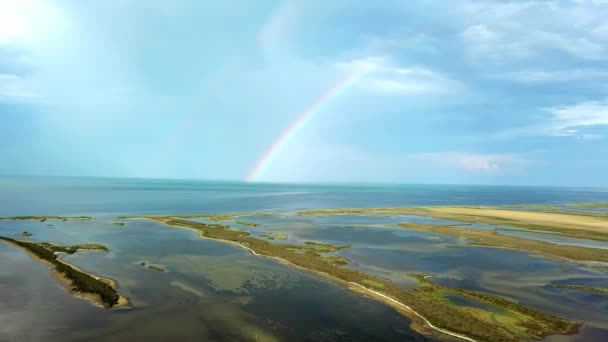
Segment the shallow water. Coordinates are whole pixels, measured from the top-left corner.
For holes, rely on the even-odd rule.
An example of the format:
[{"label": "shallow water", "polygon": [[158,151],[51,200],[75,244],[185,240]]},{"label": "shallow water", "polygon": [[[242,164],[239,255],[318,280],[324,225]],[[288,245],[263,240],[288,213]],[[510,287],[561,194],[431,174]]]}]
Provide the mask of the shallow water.
[{"label": "shallow water", "polygon": [[542,241],[552,243],[560,245],[567,245],[591,248],[606,249],[608,250],[608,242],[599,241],[579,238],[566,237],[553,234],[549,233],[539,233],[531,231],[526,231],[520,230],[516,231],[506,230],[499,230],[498,233],[502,235],[517,237],[534,240]]},{"label": "shallow water", "polygon": [[[326,339],[369,340],[426,339],[409,329],[409,320],[385,305],[358,295],[338,285],[291,268],[273,259],[256,257],[243,249],[229,244],[201,239],[194,232],[166,227],[156,223],[140,220],[128,220],[126,226],[111,226],[110,221],[98,220],[78,222],[81,234],[73,234],[73,221],[57,223],[54,229],[37,222],[23,222],[33,234],[32,240],[61,242],[63,238],[72,242],[95,241],[108,247],[110,252],[80,252],[63,258],[86,271],[116,279],[121,293],[129,298],[135,309],[129,310],[104,310],[69,294],[52,277],[47,267],[30,259],[25,252],[5,244],[0,244],[2,297],[0,317],[9,316],[17,310],[29,319],[0,326],[0,337],[15,341],[21,340],[140,339],[162,340],[180,338],[186,340],[225,340],[229,339],[254,340],[256,336],[262,340],[303,340]],[[141,262],[160,266],[168,272],[157,272],[141,266]],[[30,335],[29,326],[36,326],[40,334]],[[10,233],[9,227],[2,226],[2,234]],[[45,320],[52,308],[54,319]]]},{"label": "shallow water", "polygon": [[[0,243],[0,341],[72,341],[88,339],[103,340],[289,340],[421,340],[425,338],[409,329],[409,320],[385,305],[366,298],[308,272],[293,269],[273,259],[257,257],[234,245],[201,239],[194,231],[172,228],[142,219],[116,219],[118,215],[238,212],[277,212],[281,215],[238,217],[238,221],[257,222],[256,227],[227,222],[231,227],[246,230],[257,236],[266,232],[287,234],[289,239],[272,242],[295,244],[314,241],[353,246],[335,253],[351,260],[350,267],[390,278],[403,288],[414,288],[418,282],[407,273],[427,273],[442,284],[502,295],[530,306],[582,321],[587,324],[576,337],[549,338],[556,341],[570,340],[602,341],[608,339],[608,297],[553,287],[555,283],[608,284],[608,270],[592,270],[579,265],[542,259],[520,251],[464,246],[461,240],[448,236],[387,227],[398,222],[452,224],[456,222],[400,215],[297,216],[295,210],[346,207],[385,207],[427,205],[488,205],[608,201],[608,192],[596,189],[442,186],[330,186],[274,185],[186,181],[47,178],[0,178],[0,216],[35,215],[92,215],[94,220],[0,221],[0,236],[68,244],[99,243],[108,247],[110,252],[86,251],[63,257],[87,271],[117,280],[120,292],[130,299],[134,308],[129,310],[104,310],[69,294],[51,275],[49,269],[15,247]],[[147,265],[160,267],[167,272],[152,271]],[[111,225],[116,221],[127,222],[124,226]],[[24,231],[31,233],[31,237],[21,236]]]}]

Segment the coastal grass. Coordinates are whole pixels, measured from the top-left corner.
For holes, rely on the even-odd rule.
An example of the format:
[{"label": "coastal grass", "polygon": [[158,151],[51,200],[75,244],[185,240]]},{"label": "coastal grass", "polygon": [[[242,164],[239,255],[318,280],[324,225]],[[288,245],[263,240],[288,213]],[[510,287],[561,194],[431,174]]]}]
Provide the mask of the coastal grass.
[{"label": "coastal grass", "polygon": [[306,241],[305,243],[304,241],[305,248],[313,249],[315,252],[322,253],[333,253],[339,250],[347,248],[351,248],[353,246],[343,245],[334,245],[327,243],[320,242],[314,241]]},{"label": "coastal grass", "polygon": [[259,225],[258,223],[245,221],[236,221],[235,219],[234,223],[247,226],[255,227]]},{"label": "coastal grass", "polygon": [[604,294],[608,294],[608,288],[592,287],[578,285],[562,284],[552,284],[551,286],[558,288],[568,289],[587,292],[599,293]]},{"label": "coastal grass", "polygon": [[56,252],[69,254],[73,254],[80,250],[91,250],[104,251],[108,251],[108,248],[102,245],[98,244],[83,244],[67,246],[62,246],[46,242],[40,242],[39,245],[52,251],[52,252]]},{"label": "coastal grass", "polygon": [[[467,310],[463,310],[437,299],[434,291],[417,290],[413,291],[406,290],[386,279],[344,267],[338,263],[330,262],[315,248],[310,248],[311,244],[302,246],[277,244],[250,236],[248,232],[230,230],[227,226],[216,224],[207,224],[169,217],[156,216],[147,218],[172,226],[196,230],[202,237],[236,243],[251,250],[255,254],[278,258],[296,266],[326,275],[343,282],[357,284],[366,289],[374,289],[391,299],[407,305],[413,310],[424,317],[435,326],[482,341],[519,341],[527,339],[542,339],[545,335],[569,333],[578,323],[521,306],[500,297],[484,294],[475,294],[476,298],[493,303],[497,306],[519,313],[515,319],[518,329],[512,329],[510,325],[505,325],[493,319],[487,319],[479,315],[471,315]],[[387,305],[395,305],[390,301],[386,300]],[[412,315],[412,319],[419,320],[418,316]],[[420,283],[427,286],[430,282]],[[312,246],[319,246],[313,242]]]},{"label": "coastal grass", "polygon": [[515,210],[465,206],[461,207],[452,206],[437,207],[388,208],[360,208],[315,210],[299,211],[298,215],[338,215],[359,214],[407,215],[427,217],[469,223],[476,223],[503,226],[509,226],[535,230],[549,231],[563,236],[604,241],[608,241],[608,217],[602,217],[570,214],[557,212],[538,212],[530,210]]},{"label": "coastal grass", "polygon": [[160,267],[153,265],[148,265],[148,267],[151,271],[152,270],[159,272],[166,272],[166,270]]},{"label": "coastal grass", "polygon": [[269,240],[276,240],[274,239],[281,240],[286,240],[288,239],[288,235],[284,233],[274,232],[265,232],[261,234],[260,235],[260,236]]},{"label": "coastal grass", "polygon": [[118,304],[121,297],[111,285],[86,273],[81,271],[58,259],[56,252],[60,251],[72,254],[77,250],[87,246],[94,246],[90,249],[100,249],[99,246],[104,247],[100,245],[85,245],[64,247],[46,243],[38,243],[15,240],[7,237],[0,237],[1,240],[25,250],[41,260],[48,263],[71,284],[71,291],[94,296],[100,304],[107,308],[110,308]]},{"label": "coastal grass", "polygon": [[576,246],[560,245],[547,242],[503,235],[498,234],[497,231],[468,228],[460,226],[422,224],[418,223],[403,222],[398,224],[398,227],[406,229],[447,235],[459,238],[466,238],[471,245],[497,247],[529,251],[539,252],[572,260],[581,261],[595,261],[608,262],[608,250]]},{"label": "coastal grass", "polygon": [[334,255],[328,255],[322,257],[324,261],[337,265],[346,265],[350,263],[351,262],[347,259],[346,258]]},{"label": "coastal grass", "polygon": [[569,206],[580,207],[599,208],[608,208],[608,202],[601,202],[597,203],[580,203],[568,204]]},{"label": "coastal grass", "polygon": [[38,220],[36,221],[44,222],[48,220],[61,220],[66,221],[70,219],[81,220],[92,220],[93,218],[94,217],[86,216],[13,216],[11,217],[0,217],[0,220]]}]

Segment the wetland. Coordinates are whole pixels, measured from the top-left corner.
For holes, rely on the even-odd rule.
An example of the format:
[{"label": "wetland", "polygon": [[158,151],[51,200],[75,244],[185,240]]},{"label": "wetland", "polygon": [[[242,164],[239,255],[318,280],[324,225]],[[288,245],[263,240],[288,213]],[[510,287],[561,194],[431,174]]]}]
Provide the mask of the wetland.
[{"label": "wetland", "polygon": [[[161,183],[80,184],[74,180],[67,186],[55,184],[33,194],[31,203],[45,203],[18,207],[6,199],[0,222],[0,318],[0,340],[17,341],[141,340],[358,341],[455,341],[462,340],[489,341],[602,341],[608,339],[608,268],[604,210],[608,197],[602,192],[560,189],[421,187],[355,189],[335,187],[250,186]],[[115,302],[118,295],[124,305]]]}]

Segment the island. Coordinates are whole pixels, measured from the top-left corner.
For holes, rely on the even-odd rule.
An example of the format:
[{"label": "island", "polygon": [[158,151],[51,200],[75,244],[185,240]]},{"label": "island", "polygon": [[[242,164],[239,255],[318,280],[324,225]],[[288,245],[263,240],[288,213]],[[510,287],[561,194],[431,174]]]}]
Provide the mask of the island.
[{"label": "island", "polygon": [[[307,240],[295,233],[292,238],[285,232],[266,230],[264,223],[244,221],[247,217],[277,215],[286,218],[300,216],[358,215],[370,218],[376,217],[390,220],[371,225],[352,224],[352,229],[388,229],[417,231],[457,238],[448,243],[457,248],[476,246],[487,248],[503,248],[525,251],[535,257],[572,262],[587,268],[599,270],[608,268],[608,249],[592,248],[608,240],[608,212],[603,205],[573,204],[560,206],[542,205],[524,205],[495,207],[475,206],[410,207],[400,208],[354,208],[309,210],[290,213],[240,213],[126,216],[117,218],[112,224],[123,225],[130,219],[144,219],[157,222],[167,227],[186,229],[196,232],[201,238],[232,244],[245,249],[255,256],[273,258],[287,265],[324,277],[360,294],[386,304],[410,319],[412,328],[422,334],[453,340],[482,341],[506,341],[541,340],[549,335],[564,335],[577,333],[581,323],[528,307],[497,294],[451,287],[437,275],[413,273],[391,274],[391,279],[365,271],[345,257],[350,254],[344,250],[358,247],[345,244],[335,244],[324,241]],[[59,253],[73,254],[80,250],[108,250],[104,246],[95,244],[64,246],[43,242],[33,242],[0,237],[3,241],[24,249],[35,258],[50,265],[58,277],[69,285],[73,293],[90,299],[107,308],[120,307],[128,304],[128,300],[116,292],[116,282],[86,273],[58,257]],[[608,294],[608,289],[581,285],[556,283],[547,285],[557,289],[588,292],[603,295]],[[25,216],[4,219],[28,219],[41,221],[49,219],[67,220],[74,217]],[[140,266],[156,272],[166,272],[165,268],[145,262],[138,262]],[[405,287],[396,283],[398,277],[406,278],[414,285]],[[26,231],[21,236],[29,237]]]},{"label": "island", "polygon": [[584,286],[580,285],[564,284],[552,284],[553,287],[558,288],[568,289],[572,290],[588,292],[604,294],[608,294],[608,288],[594,287]]},{"label": "island", "polygon": [[57,253],[64,253],[71,254],[75,253],[79,250],[92,250],[107,251],[107,248],[101,245],[93,244],[66,246],[62,246],[45,242],[30,242],[17,240],[7,237],[0,236],[0,240],[24,250],[35,259],[48,265],[52,268],[54,275],[61,281],[69,286],[71,292],[96,303],[106,308],[110,308],[123,307],[129,304],[128,300],[116,291],[116,283],[112,280],[99,277],[85,272],[63,260],[59,259]]},{"label": "island", "polygon": [[91,220],[94,218],[90,216],[14,216],[10,217],[0,217],[0,220],[9,220],[13,221],[18,220],[35,220],[40,222],[44,222],[48,220],[60,220],[64,221],[71,220]]},{"label": "island", "polygon": [[[322,242],[308,241],[301,245],[277,244],[251,236],[249,232],[231,229],[228,225],[196,222],[174,216],[143,216],[145,218],[159,222],[168,226],[194,230],[203,238],[235,244],[246,249],[255,255],[275,258],[292,266],[311,271],[343,284],[352,290],[383,302],[410,318],[414,329],[422,333],[432,331],[455,338],[472,341],[518,341],[532,339],[540,340],[545,336],[553,334],[570,334],[577,330],[579,323],[520,305],[500,296],[437,285],[427,275],[410,275],[420,283],[414,290],[407,290],[387,279],[346,267],[348,260],[342,257],[328,254],[351,246],[336,246]],[[460,306],[451,302],[443,296],[448,293],[453,293],[479,303],[496,308],[496,313],[489,313],[485,309]]]},{"label": "island", "polygon": [[473,223],[500,226],[507,226],[554,233],[568,237],[580,238],[603,241],[608,241],[608,212],[596,211],[591,212],[572,210],[544,206],[540,210],[534,206],[518,206],[516,210],[509,207],[500,208],[488,207],[439,206],[435,207],[376,208],[356,208],[309,210],[297,212],[301,215],[346,215],[350,214],[361,215],[369,214],[394,215],[404,215],[417,216],[468,223]]}]

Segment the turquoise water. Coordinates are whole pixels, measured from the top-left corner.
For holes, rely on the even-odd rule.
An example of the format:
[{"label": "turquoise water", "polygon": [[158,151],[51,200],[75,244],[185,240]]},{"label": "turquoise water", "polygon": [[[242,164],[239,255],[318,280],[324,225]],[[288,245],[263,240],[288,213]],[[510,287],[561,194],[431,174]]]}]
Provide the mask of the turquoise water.
[{"label": "turquoise water", "polygon": [[[310,240],[353,246],[336,252],[352,262],[347,266],[389,278],[405,288],[412,288],[417,282],[406,275],[415,272],[434,274],[434,280],[448,285],[502,295],[522,303],[587,323],[578,336],[556,339],[598,341],[608,340],[608,297],[550,287],[551,283],[608,284],[608,271],[587,269],[576,264],[538,258],[520,251],[464,246],[461,240],[447,236],[390,228],[395,222],[448,223],[453,222],[408,216],[361,215],[349,216],[298,216],[293,212],[303,209],[350,207],[384,207],[430,205],[474,205],[549,204],[608,201],[608,190],[596,189],[418,185],[379,186],[315,185],[285,185],[159,180],[0,177],[0,216],[37,215],[92,215],[91,221],[0,221],[0,235],[23,239],[22,231],[33,233],[29,240],[55,242],[61,244],[100,243],[108,247],[109,252],[79,252],[65,258],[87,271],[118,280],[119,292],[127,296],[133,305],[131,310],[104,310],[70,294],[57,283],[46,266],[33,261],[22,251],[0,242],[0,341],[166,340],[362,341],[433,340],[437,336],[422,336],[410,329],[408,319],[387,306],[356,294],[337,284],[307,272],[291,268],[273,259],[254,256],[242,248],[219,242],[200,239],[193,231],[169,228],[147,220],[125,219],[126,226],[111,225],[119,215],[235,212],[265,211],[281,213],[274,216],[240,217],[239,220],[260,223],[255,227],[229,223],[258,236],[266,232],[285,233],[289,239],[275,243],[301,244]],[[162,267],[167,272],[157,272],[141,266],[141,262]]]}]

